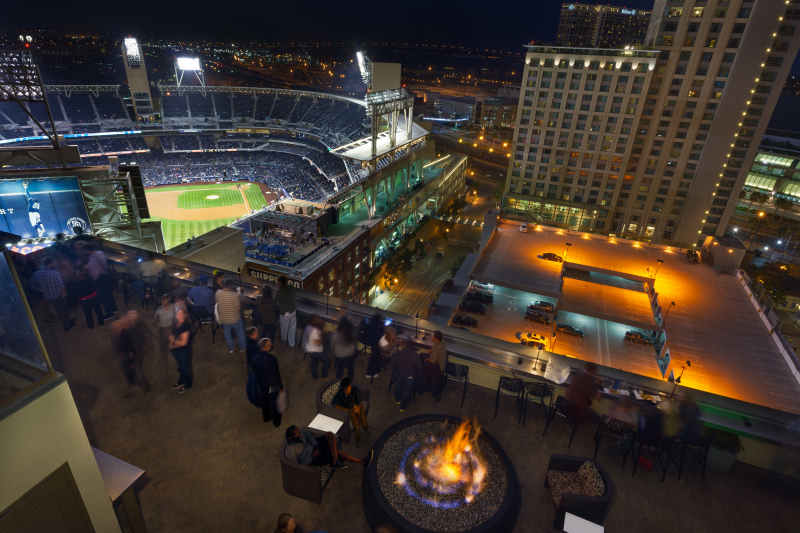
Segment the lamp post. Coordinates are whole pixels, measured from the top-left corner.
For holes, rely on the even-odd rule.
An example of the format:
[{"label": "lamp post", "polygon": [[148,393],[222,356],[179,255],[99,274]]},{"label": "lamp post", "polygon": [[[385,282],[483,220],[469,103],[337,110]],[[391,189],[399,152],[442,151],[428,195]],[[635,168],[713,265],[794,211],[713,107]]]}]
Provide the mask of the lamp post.
[{"label": "lamp post", "polygon": [[681,382],[682,377],[686,368],[691,366],[691,361],[687,360],[685,365],[682,365],[680,375],[674,379],[670,379],[674,385],[670,395],[670,399],[674,397],[677,387]]},{"label": "lamp post", "polygon": [[654,281],[655,280],[660,269],[663,265],[664,264],[664,260],[663,259],[659,259],[657,260],[657,264],[653,277]]},{"label": "lamp post", "polygon": [[665,329],[665,322],[668,315],[670,311],[674,306],[675,308],[676,302],[672,301],[669,305],[662,318],[662,323],[660,328]]},{"label": "lamp post", "polygon": [[569,242],[565,242],[565,247],[563,255],[563,262],[566,263],[569,249],[572,245],[573,244]]}]

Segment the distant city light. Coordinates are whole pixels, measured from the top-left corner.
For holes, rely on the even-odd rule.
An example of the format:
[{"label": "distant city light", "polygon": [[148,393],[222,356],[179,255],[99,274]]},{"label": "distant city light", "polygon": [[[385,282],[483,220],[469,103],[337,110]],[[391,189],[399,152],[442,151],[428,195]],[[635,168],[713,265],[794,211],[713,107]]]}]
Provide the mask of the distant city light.
[{"label": "distant city light", "polygon": [[783,243],[783,242],[780,238],[777,242],[778,245],[782,245]]}]

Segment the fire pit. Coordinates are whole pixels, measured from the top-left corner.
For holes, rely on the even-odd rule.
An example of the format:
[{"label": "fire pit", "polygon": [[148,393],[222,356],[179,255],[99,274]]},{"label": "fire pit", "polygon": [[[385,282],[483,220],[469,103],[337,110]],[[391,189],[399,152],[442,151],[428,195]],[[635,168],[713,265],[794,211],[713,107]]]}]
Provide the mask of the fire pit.
[{"label": "fire pit", "polygon": [[442,415],[422,415],[405,419],[386,430],[374,444],[375,456],[364,476],[364,501],[367,518],[372,526],[390,522],[404,532],[454,532],[513,531],[520,505],[520,489],[514,469],[499,444],[473,421]]}]

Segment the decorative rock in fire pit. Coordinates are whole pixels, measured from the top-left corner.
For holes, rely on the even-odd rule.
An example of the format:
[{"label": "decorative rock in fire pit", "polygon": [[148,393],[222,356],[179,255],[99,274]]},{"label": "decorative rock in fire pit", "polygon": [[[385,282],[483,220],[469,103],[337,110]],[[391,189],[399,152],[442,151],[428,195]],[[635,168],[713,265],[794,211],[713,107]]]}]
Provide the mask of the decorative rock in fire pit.
[{"label": "decorative rock in fire pit", "polygon": [[364,475],[364,500],[366,517],[372,526],[390,522],[405,532],[446,532],[513,531],[520,505],[520,488],[512,465],[497,442],[478,427],[477,423],[443,415],[422,415],[405,419],[386,430],[374,444],[375,457]]}]

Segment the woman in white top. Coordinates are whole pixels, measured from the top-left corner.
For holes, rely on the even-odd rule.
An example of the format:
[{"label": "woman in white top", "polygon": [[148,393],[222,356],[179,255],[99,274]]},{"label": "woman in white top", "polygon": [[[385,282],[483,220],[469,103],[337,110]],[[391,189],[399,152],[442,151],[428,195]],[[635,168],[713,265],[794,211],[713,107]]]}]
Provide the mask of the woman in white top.
[{"label": "woman in white top", "polygon": [[323,333],[324,323],[320,317],[314,316],[311,320],[304,333],[304,341],[303,349],[310,359],[310,366],[312,378],[316,379],[318,376],[318,366],[322,363],[322,377],[327,378],[330,365],[330,361],[325,352],[324,339],[324,331]]}]

